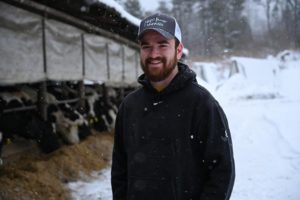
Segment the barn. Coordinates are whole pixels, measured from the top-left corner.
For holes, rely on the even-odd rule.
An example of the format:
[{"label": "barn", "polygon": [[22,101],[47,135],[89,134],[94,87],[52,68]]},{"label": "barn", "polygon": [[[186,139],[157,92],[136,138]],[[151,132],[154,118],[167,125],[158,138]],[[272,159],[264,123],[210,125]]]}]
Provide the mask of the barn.
[{"label": "barn", "polygon": [[[126,93],[137,86],[136,80],[140,72],[137,38],[137,32],[139,20],[126,12],[117,4],[113,1],[97,0],[41,0],[0,0],[0,52],[1,58],[0,67],[0,155],[5,155],[5,146],[16,141],[19,137],[32,140],[38,143],[44,153],[48,153],[57,149],[62,143],[71,144],[77,143],[91,133],[89,128],[98,128],[102,130],[110,130],[113,126],[117,106]],[[96,107],[99,112],[94,112]]]}]

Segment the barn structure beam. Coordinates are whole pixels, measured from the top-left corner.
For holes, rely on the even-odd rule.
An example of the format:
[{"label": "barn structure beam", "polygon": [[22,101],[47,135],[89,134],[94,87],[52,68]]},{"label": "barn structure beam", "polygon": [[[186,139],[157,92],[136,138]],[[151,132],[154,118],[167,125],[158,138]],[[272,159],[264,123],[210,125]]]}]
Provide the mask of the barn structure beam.
[{"label": "barn structure beam", "polygon": [[78,18],[76,18],[67,14],[44,5],[30,0],[0,0],[1,1],[26,9],[39,14],[45,17],[46,18],[50,18],[58,20],[77,27],[88,32],[89,33],[94,33],[105,37],[119,42],[127,45],[135,49],[138,49],[138,44],[123,37],[119,36],[119,35],[103,29],[89,23]]}]

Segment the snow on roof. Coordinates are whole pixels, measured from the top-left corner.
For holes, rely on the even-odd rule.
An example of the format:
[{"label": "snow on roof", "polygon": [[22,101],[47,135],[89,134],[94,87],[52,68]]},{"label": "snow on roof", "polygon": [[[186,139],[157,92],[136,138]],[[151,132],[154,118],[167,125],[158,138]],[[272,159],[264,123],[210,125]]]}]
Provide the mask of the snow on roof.
[{"label": "snow on roof", "polygon": [[126,19],[133,24],[137,26],[139,26],[141,19],[137,18],[126,11],[125,10],[122,6],[113,0],[97,0],[100,2],[110,7],[115,9],[116,11],[120,13],[122,17]]}]

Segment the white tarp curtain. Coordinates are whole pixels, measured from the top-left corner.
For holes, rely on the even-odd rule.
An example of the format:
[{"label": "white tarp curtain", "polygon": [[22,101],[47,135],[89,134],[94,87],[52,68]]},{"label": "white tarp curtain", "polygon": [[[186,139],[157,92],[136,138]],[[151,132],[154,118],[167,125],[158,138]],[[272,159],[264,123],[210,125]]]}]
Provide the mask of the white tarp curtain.
[{"label": "white tarp curtain", "polygon": [[89,34],[85,34],[84,36],[85,62],[85,79],[93,81],[103,82],[107,80],[107,49],[106,44],[107,46],[107,41],[108,40],[103,37],[93,35]]},{"label": "white tarp curtain", "polygon": [[141,74],[143,74],[142,68],[140,66],[140,59],[139,54],[137,57],[138,69],[137,73],[139,77]]},{"label": "white tarp curtain", "polygon": [[29,82],[37,82],[45,79],[43,63],[42,35],[41,20],[39,16],[7,4],[0,1],[0,50],[0,84],[11,84]]},{"label": "white tarp curtain", "polygon": [[133,83],[136,82],[136,78],[137,80],[138,73],[137,69],[139,65],[138,66],[137,59],[137,52],[126,46],[124,46],[125,61],[124,64],[124,75],[125,81],[129,83]]},{"label": "white tarp curtain", "polygon": [[123,50],[122,45],[119,44],[114,42],[112,42],[108,44],[108,48],[109,54],[108,52],[109,60],[109,75],[108,80],[112,82],[123,82],[123,61],[122,63],[123,57]]},{"label": "white tarp curtain", "polygon": [[[0,2],[0,54],[1,58],[0,63],[0,85],[38,82],[44,80],[54,80],[61,81],[86,79],[99,82],[118,82],[130,84],[136,82],[137,75],[141,73],[140,67],[137,67],[138,55],[136,51],[115,41],[96,35],[86,33],[79,29],[64,23],[49,19],[45,20],[46,68],[46,73],[44,72],[43,35],[43,28],[42,17],[2,2]],[[84,64],[83,61],[83,43],[84,41]]]},{"label": "white tarp curtain", "polygon": [[81,31],[78,29],[69,25],[56,21],[52,20],[48,20],[45,22],[46,40],[46,44],[47,66],[47,78],[51,80],[67,81],[68,80],[78,80],[82,79],[83,75],[82,54],[82,50]]}]

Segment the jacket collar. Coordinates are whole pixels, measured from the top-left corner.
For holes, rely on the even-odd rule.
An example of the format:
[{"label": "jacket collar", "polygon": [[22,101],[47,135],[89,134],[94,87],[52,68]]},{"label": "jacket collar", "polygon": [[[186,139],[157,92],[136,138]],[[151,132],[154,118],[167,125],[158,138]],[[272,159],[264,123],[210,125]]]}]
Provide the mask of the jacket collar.
[{"label": "jacket collar", "polygon": [[149,80],[145,74],[143,74],[138,78],[138,82],[142,85],[144,86],[144,88],[152,92],[162,94],[168,94],[178,90],[184,87],[189,83],[193,81],[196,81],[196,74],[185,64],[178,62],[178,72],[176,75],[167,87],[163,90],[159,92],[156,91],[152,86]]}]

